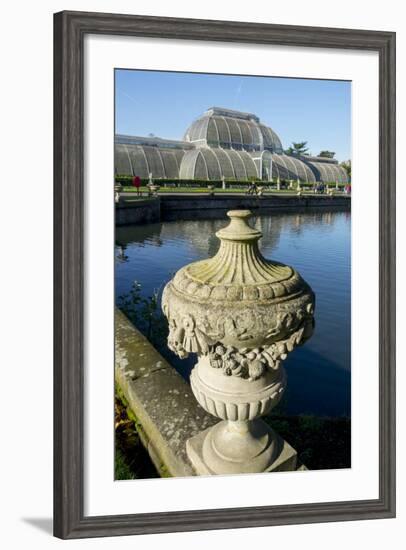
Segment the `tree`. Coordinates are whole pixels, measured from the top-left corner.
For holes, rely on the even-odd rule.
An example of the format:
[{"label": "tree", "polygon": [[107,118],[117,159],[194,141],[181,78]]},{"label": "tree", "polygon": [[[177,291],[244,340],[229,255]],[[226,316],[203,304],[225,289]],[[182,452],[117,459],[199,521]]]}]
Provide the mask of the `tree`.
[{"label": "tree", "polygon": [[324,150],[320,152],[319,157],[330,158],[334,158],[335,154],[336,153],[328,150]]},{"label": "tree", "polygon": [[305,146],[307,145],[307,141],[303,141],[305,142],[292,142],[292,144],[285,152],[286,154],[291,155],[303,155],[307,154],[308,150],[309,149]]},{"label": "tree", "polygon": [[344,161],[339,165],[341,166],[345,169],[348,175],[349,179],[351,179],[351,160],[346,160],[348,161]]}]

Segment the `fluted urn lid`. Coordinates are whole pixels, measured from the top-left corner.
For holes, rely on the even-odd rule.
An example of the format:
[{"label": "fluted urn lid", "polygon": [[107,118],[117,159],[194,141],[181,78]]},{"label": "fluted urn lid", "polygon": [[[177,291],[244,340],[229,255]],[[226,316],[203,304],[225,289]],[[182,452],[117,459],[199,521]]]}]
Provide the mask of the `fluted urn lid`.
[{"label": "fluted urn lid", "polygon": [[211,366],[223,369],[225,374],[254,380],[263,374],[266,366],[275,370],[287,353],[311,335],[313,324],[314,294],[310,287],[293,268],[264,258],[258,248],[258,241],[263,234],[248,224],[251,212],[247,210],[235,210],[228,212],[231,223],[216,233],[221,241],[217,254],[212,258],[190,264],[179,270],[173,279],[165,287],[162,298],[162,306],[169,324],[168,347],[181,357],[186,357],[190,352],[209,357]]},{"label": "fluted urn lid", "polygon": [[175,290],[180,294],[196,300],[209,300],[233,302],[248,301],[279,300],[298,293],[308,288],[301,277],[293,268],[272,260],[268,260],[263,257],[258,247],[258,240],[262,237],[262,233],[248,224],[248,220],[252,215],[249,210],[231,210],[227,214],[231,221],[229,225],[215,233],[221,241],[220,247],[216,255],[212,258],[192,263],[178,271],[172,283]]}]

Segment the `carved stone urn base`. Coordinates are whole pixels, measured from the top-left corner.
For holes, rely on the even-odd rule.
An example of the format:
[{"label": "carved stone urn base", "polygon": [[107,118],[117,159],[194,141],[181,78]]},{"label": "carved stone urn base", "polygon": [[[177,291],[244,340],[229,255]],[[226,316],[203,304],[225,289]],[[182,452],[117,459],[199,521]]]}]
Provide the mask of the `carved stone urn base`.
[{"label": "carved stone urn base", "polygon": [[186,444],[187,455],[193,466],[197,475],[221,475],[243,473],[256,473],[278,471],[293,471],[297,469],[297,452],[261,419],[251,421],[222,421],[210,428],[189,439]]},{"label": "carved stone urn base", "polygon": [[[279,401],[286,385],[285,370],[280,366],[276,369],[265,369],[261,376],[255,379],[224,373],[224,369],[211,367],[211,356],[207,355],[199,358],[198,362],[191,374],[191,388],[200,405],[208,412],[224,420],[187,441],[187,454],[198,475],[217,474],[254,473],[273,471],[278,465],[287,464],[285,469],[296,469],[296,452],[275,433],[259,416],[267,414]],[[224,351],[224,356],[228,357],[227,352],[218,348],[218,352]],[[232,353],[227,360],[231,362],[233,357]],[[249,355],[251,362],[256,361]],[[259,351],[253,355],[258,356]]]}]

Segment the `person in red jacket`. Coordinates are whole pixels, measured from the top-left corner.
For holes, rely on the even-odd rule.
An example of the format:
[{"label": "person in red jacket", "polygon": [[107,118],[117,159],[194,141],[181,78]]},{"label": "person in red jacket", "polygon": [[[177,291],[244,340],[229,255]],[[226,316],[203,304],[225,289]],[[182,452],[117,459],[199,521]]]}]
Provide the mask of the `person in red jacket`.
[{"label": "person in red jacket", "polygon": [[137,175],[133,177],[132,184],[136,189],[137,195],[138,197],[140,194],[141,180],[139,176],[138,177]]}]

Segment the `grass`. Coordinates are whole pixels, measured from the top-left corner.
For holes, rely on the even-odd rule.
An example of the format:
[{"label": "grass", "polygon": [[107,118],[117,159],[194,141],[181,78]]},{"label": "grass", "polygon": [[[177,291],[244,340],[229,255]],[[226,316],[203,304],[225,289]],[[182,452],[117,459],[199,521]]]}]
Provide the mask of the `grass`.
[{"label": "grass", "polygon": [[140,201],[144,201],[146,202],[154,198],[153,196],[149,196],[146,194],[139,196],[135,194],[131,198],[125,197],[124,197],[120,200],[123,200],[128,203],[131,202]]},{"label": "grass", "polygon": [[129,460],[127,456],[123,454],[122,450],[117,446],[115,453],[115,480],[127,480],[136,479],[137,476],[135,474],[132,470],[130,466]]},{"label": "grass", "polygon": [[[192,194],[197,193],[209,195],[212,192],[205,187],[191,188],[193,187],[165,187],[161,186],[158,192],[159,194],[172,193],[183,193]],[[247,191],[247,187],[242,188],[230,188],[226,189],[218,188],[214,190],[214,194],[225,194],[234,193],[245,194]],[[281,190],[271,189],[264,187],[264,193],[269,194],[285,194],[296,195],[297,191],[295,189],[289,190],[291,189]],[[127,193],[132,193],[136,194],[134,187],[124,186],[122,192]],[[145,186],[140,188],[143,197],[138,197],[138,199],[143,198],[148,198],[148,190]],[[302,189],[302,194],[309,194],[314,195],[313,191]],[[257,195],[250,195],[254,197]]]},{"label": "grass", "polygon": [[158,473],[141,441],[133,421],[128,414],[126,405],[116,393],[115,404],[115,480],[146,479],[159,477]]}]

